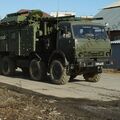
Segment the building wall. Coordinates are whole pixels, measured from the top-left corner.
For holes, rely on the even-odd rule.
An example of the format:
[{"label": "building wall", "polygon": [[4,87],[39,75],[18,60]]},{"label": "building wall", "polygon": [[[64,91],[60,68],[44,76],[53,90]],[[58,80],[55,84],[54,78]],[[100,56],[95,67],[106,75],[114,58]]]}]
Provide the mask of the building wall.
[{"label": "building wall", "polygon": [[120,44],[112,44],[112,55],[110,59],[111,62],[112,60],[113,64],[113,65],[108,66],[111,68],[118,69],[120,69]]},{"label": "building wall", "polygon": [[110,39],[111,41],[116,40],[120,40],[120,31],[111,31],[110,34]]},{"label": "building wall", "polygon": [[51,12],[50,15],[54,17],[59,17],[68,16],[72,16],[77,14],[74,12],[69,12],[65,11],[67,12]]}]

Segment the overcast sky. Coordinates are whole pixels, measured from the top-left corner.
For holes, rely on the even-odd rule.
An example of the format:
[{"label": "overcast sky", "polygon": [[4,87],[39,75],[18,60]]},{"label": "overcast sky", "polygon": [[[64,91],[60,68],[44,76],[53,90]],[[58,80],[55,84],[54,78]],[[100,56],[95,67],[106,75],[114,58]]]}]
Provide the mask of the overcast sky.
[{"label": "overcast sky", "polygon": [[84,16],[90,15],[94,15],[104,7],[118,0],[1,0],[0,3],[0,16],[2,17],[9,13],[12,13],[17,11],[21,9],[41,9],[41,10],[49,13],[55,11],[70,11],[74,12],[79,16],[86,15]]}]

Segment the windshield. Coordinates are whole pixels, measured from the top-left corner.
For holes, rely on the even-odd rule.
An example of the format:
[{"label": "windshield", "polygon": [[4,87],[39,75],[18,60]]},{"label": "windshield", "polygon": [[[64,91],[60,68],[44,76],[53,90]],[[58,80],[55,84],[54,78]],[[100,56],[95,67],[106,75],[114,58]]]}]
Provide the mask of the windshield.
[{"label": "windshield", "polygon": [[86,25],[88,26],[82,25],[73,25],[73,29],[74,37],[77,38],[86,38],[91,39],[89,38],[96,39],[106,39],[107,37],[106,31],[105,30],[103,26],[94,26]]}]

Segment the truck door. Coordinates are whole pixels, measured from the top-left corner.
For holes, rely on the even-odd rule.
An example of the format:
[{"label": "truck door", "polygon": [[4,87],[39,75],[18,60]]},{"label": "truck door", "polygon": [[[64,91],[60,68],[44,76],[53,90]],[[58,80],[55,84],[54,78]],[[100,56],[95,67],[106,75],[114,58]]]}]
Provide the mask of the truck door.
[{"label": "truck door", "polygon": [[63,52],[66,56],[68,60],[72,60],[74,55],[74,41],[72,35],[71,28],[70,24],[61,24],[59,28],[61,28],[59,30],[58,37],[57,48]]}]

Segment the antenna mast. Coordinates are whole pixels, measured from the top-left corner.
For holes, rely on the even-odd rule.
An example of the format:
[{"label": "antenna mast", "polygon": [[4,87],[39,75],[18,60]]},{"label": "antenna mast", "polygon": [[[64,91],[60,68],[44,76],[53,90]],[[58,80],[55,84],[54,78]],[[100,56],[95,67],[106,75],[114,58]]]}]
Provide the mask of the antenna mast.
[{"label": "antenna mast", "polygon": [[58,23],[59,11],[59,0],[57,0],[57,11],[56,15],[57,19],[57,31],[58,29]]}]

